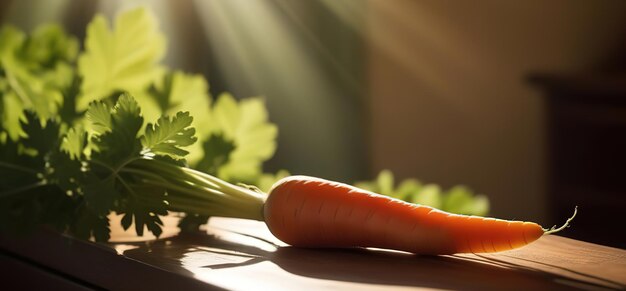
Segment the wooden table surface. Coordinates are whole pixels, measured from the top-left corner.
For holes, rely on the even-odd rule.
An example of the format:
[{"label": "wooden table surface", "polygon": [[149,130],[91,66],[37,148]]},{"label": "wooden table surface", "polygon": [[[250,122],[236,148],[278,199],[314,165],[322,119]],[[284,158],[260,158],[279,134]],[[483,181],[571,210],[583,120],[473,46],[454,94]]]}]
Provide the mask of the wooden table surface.
[{"label": "wooden table surface", "polygon": [[[121,290],[167,290],[218,289],[251,290],[401,290],[419,289],[474,290],[626,290],[626,251],[555,236],[547,236],[526,247],[516,250],[487,255],[420,256],[399,252],[370,249],[303,249],[286,246],[271,235],[263,223],[236,219],[212,218],[205,233],[178,235],[145,242],[132,242],[133,236],[117,235],[114,243],[98,244],[44,231],[26,239],[0,237],[0,247],[6,255],[17,258],[74,279],[88,287]],[[17,277],[16,271],[3,269],[1,273]]]}]

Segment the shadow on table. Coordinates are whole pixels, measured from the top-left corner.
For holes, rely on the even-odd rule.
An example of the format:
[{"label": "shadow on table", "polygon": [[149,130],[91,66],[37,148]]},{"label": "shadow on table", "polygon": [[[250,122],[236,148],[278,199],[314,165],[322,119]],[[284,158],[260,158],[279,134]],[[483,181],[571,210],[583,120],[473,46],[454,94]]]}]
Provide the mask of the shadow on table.
[{"label": "shadow on table", "polygon": [[[191,253],[205,252],[213,254],[240,257],[236,262],[224,262],[210,263],[201,267],[216,270],[228,268],[237,268],[264,262],[270,262],[291,274],[311,278],[370,284],[464,290],[470,289],[483,290],[501,290],[505,285],[507,289],[524,290],[565,290],[574,289],[601,290],[624,289],[622,284],[591,276],[589,281],[578,280],[532,268],[485,257],[471,258],[459,256],[419,256],[411,254],[384,250],[360,249],[309,249],[277,246],[265,239],[241,233],[233,233],[258,240],[256,244],[243,244],[222,239],[218,236],[203,234],[184,234],[165,240],[152,242],[124,252],[126,256],[149,262],[150,258],[166,258],[172,262],[179,262],[177,266],[170,265],[171,271],[192,274],[189,270],[184,269],[180,262]],[[272,245],[271,251],[267,250],[268,245]]]}]

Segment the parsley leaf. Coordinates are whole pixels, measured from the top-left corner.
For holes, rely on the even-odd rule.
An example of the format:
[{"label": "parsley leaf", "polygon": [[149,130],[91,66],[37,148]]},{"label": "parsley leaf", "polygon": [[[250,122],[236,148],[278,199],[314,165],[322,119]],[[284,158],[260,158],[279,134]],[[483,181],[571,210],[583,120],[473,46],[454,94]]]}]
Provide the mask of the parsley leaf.
[{"label": "parsley leaf", "polygon": [[[144,113],[144,117],[149,120],[153,120],[157,119],[163,115],[173,115],[180,111],[188,111],[193,118],[192,126],[196,127],[196,135],[200,141],[204,141],[208,139],[211,134],[210,107],[211,99],[208,93],[208,85],[206,79],[200,75],[188,74],[178,71],[174,71],[166,74],[149,88],[145,94],[137,94],[137,101],[141,106]],[[190,153],[185,157],[191,163],[195,163],[202,158],[202,142],[191,144],[187,149]]]},{"label": "parsley leaf", "polygon": [[94,102],[90,104],[89,108],[86,113],[86,117],[90,123],[91,129],[97,134],[104,134],[112,129],[112,125],[110,109],[106,103],[102,102]]},{"label": "parsley leaf", "polygon": [[82,182],[82,189],[87,207],[95,214],[101,216],[106,216],[109,212],[113,205],[114,201],[120,197],[120,194],[115,186],[115,176],[112,175],[100,180],[95,174],[89,174]]},{"label": "parsley leaf", "polygon": [[76,101],[79,96],[80,92],[80,87],[82,80],[78,75],[74,74],[73,78],[65,89],[61,91],[63,98],[62,104],[57,111],[62,122],[68,125],[73,125],[76,121],[80,121],[83,115],[82,112],[78,112],[76,106]]},{"label": "parsley leaf", "polygon": [[448,191],[442,202],[442,208],[444,208],[451,212],[477,215],[482,216],[486,215],[489,210],[489,202],[485,195],[473,195],[472,190],[464,186],[455,186]]},{"label": "parsley leaf", "polygon": [[8,139],[0,146],[0,157],[2,158],[0,164],[0,189],[7,190],[11,188],[3,189],[8,185],[24,185],[38,181],[45,172],[45,156],[49,149],[53,148],[59,133],[59,125],[53,121],[48,121],[44,126],[38,116],[32,112],[25,112],[26,120],[21,122],[22,128],[25,133],[18,141]]},{"label": "parsley leaf", "polygon": [[2,95],[3,101],[3,113],[0,117],[2,120],[2,125],[4,130],[11,139],[17,140],[20,134],[22,133],[20,124],[20,120],[24,107],[23,103],[19,99],[15,93],[11,91],[7,92]]},{"label": "parsley leaf", "polygon": [[58,187],[70,196],[77,195],[85,174],[82,170],[83,165],[81,161],[84,157],[83,154],[73,159],[68,152],[61,150],[53,150],[47,157],[47,179],[49,183],[58,185]]},{"label": "parsley leaf", "polygon": [[[158,237],[162,232],[163,223],[158,215],[167,215],[167,211],[168,205],[165,201],[165,189],[149,185],[141,184],[136,184],[132,186],[132,195],[121,201],[120,206],[116,211],[119,214],[124,214],[123,220],[124,222],[123,226],[126,230],[130,226],[131,216],[135,223],[135,230],[138,236],[142,236],[144,231],[144,227]],[[148,194],[153,197],[145,197],[145,194]]]},{"label": "parsley leaf", "polygon": [[73,160],[78,160],[82,158],[84,153],[87,146],[87,133],[82,126],[76,126],[78,127],[70,128],[63,138],[61,145],[61,149],[67,153],[69,157]]},{"label": "parsley leaf", "polygon": [[[146,135],[139,136],[139,131],[143,125],[143,118],[138,104],[131,95],[124,93],[118,99],[112,110],[102,101],[92,102],[87,112],[87,116],[96,130],[90,140],[93,145],[94,150],[87,161],[88,169],[81,181],[86,207],[89,212],[85,217],[90,224],[82,227],[98,227],[103,238],[102,222],[95,218],[106,216],[111,210],[124,215],[122,222],[124,227],[128,228],[134,220],[136,233],[141,236],[145,228],[157,236],[161,233],[162,222],[158,216],[167,214],[166,190],[163,186],[146,183],[140,175],[146,175],[152,178],[157,175],[159,184],[167,179],[142,168],[129,169],[134,162],[140,160],[152,165],[156,159],[161,163],[181,166],[170,157],[183,158],[179,147],[195,142],[194,129],[189,127],[192,120],[188,113],[180,113],[171,119],[166,117],[162,118],[154,125],[149,125]],[[157,155],[153,159],[146,159],[143,154],[150,152]],[[74,142],[81,141],[78,134]],[[142,147],[142,139],[147,147]],[[65,138],[70,138],[69,133]]]},{"label": "parsley leaf", "polygon": [[158,64],[165,52],[165,39],[158,29],[156,21],[153,16],[146,9],[138,8],[122,13],[116,17],[114,29],[110,31],[108,21],[101,15],[97,15],[90,23],[87,28],[87,37],[85,41],[85,50],[78,58],[78,70],[83,79],[81,90],[82,98],[78,100],[78,108],[85,108],[92,101],[107,97],[112,93],[120,90],[134,92],[143,91],[162,74],[163,69]]},{"label": "parsley leaf", "polygon": [[206,79],[201,75],[189,74],[179,71],[173,71],[166,74],[157,82],[156,82],[148,89],[148,93],[160,110],[159,115],[164,114],[170,114],[180,111],[189,111],[196,120],[203,120],[202,116],[208,113],[210,102],[210,97],[208,94],[208,85]]},{"label": "parsley leaf", "polygon": [[48,152],[56,145],[53,141],[57,141],[60,133],[60,123],[50,121],[43,125],[36,114],[31,111],[26,111],[25,114],[26,121],[21,121],[22,129],[26,134],[28,136],[20,141],[25,147],[37,150],[40,155],[46,154]]},{"label": "parsley leaf", "polygon": [[179,112],[171,119],[165,115],[159,118],[156,124],[148,124],[146,128],[144,138],[142,139],[144,148],[152,153],[167,155],[176,159],[182,159],[188,152],[180,148],[191,145],[196,141],[195,135],[195,129],[189,127],[192,123],[193,119],[188,112]]},{"label": "parsley leaf", "polygon": [[392,197],[409,202],[434,207],[452,213],[483,216],[488,214],[489,210],[489,202],[485,195],[476,195],[468,188],[464,186],[456,186],[447,191],[443,191],[439,185],[433,184],[422,185],[417,179],[408,179],[404,180],[396,187],[394,183],[393,173],[388,170],[382,170],[375,181],[364,181],[355,183],[355,186],[360,188]]},{"label": "parsley leaf", "polygon": [[33,110],[45,120],[56,115],[59,107],[64,101],[61,91],[70,85],[73,75],[71,64],[74,60],[78,48],[76,39],[65,34],[61,27],[57,25],[45,25],[39,27],[29,36],[11,26],[5,26],[0,29],[0,86],[2,102],[2,124],[9,136],[15,140],[21,132],[20,129],[19,120],[24,109]]},{"label": "parsley leaf", "polygon": [[224,139],[223,134],[213,134],[205,141],[203,143],[204,157],[196,164],[195,168],[199,169],[209,174],[216,175],[219,169],[225,164],[229,162],[230,156],[235,147],[233,143]]},{"label": "parsley leaf", "polygon": [[58,226],[60,220],[66,220],[65,216],[51,215],[57,208],[66,209],[68,204],[65,194],[57,187],[46,182],[46,177],[48,173],[47,164],[47,157],[48,151],[52,150],[58,139],[59,126],[56,122],[49,120],[44,126],[37,115],[32,112],[25,112],[25,120],[21,123],[24,134],[16,141],[9,139],[5,140],[0,146],[0,230],[11,231],[21,233],[31,230],[40,223],[52,223]]},{"label": "parsley leaf", "polygon": [[262,173],[261,164],[272,156],[276,147],[277,127],[268,121],[266,108],[261,98],[250,98],[237,102],[232,95],[226,93],[219,96],[218,100],[210,110],[210,98],[207,92],[208,85],[202,76],[185,74],[181,72],[173,72],[165,75],[163,79],[148,90],[148,95],[142,95],[138,99],[143,108],[148,108],[146,115],[155,118],[163,114],[167,115],[177,111],[189,111],[194,118],[193,124],[198,129],[197,135],[200,142],[186,149],[190,152],[186,159],[196,168],[228,180],[235,181],[254,182]]},{"label": "parsley leaf", "polygon": [[108,241],[110,237],[109,221],[107,217],[105,216],[98,215],[93,212],[84,204],[80,204],[75,210],[77,214],[76,218],[72,220],[72,223],[69,228],[72,234],[80,238],[87,239],[94,237],[96,241]]},{"label": "parsley leaf", "polygon": [[[440,186],[435,184],[427,184],[422,187],[418,192],[411,193],[409,196],[410,202],[417,204],[421,204],[426,205],[443,210],[442,207],[443,194]],[[446,212],[450,209],[445,209]]]},{"label": "parsley leaf", "polygon": [[16,188],[17,189],[37,184],[40,180],[39,176],[44,172],[44,162],[42,157],[25,154],[22,146],[18,142],[8,139],[4,143],[0,144],[0,193],[0,197],[7,197],[9,193],[14,193]]},{"label": "parsley leaf", "polygon": [[261,174],[261,164],[272,156],[276,148],[277,127],[268,121],[267,111],[261,98],[247,98],[238,103],[232,95],[226,93],[221,95],[216,102],[212,111],[213,133],[223,134],[225,139],[230,141],[236,146],[229,157],[229,161],[218,170],[218,176],[223,179],[233,181],[251,182],[257,179]]},{"label": "parsley leaf", "polygon": [[142,148],[140,140],[138,138],[138,133],[143,124],[143,118],[140,114],[140,109],[138,105],[132,97],[125,93],[120,96],[116,104],[110,113],[110,117],[106,118],[103,111],[108,108],[102,101],[93,102],[88,111],[88,116],[92,122],[92,126],[98,128],[102,134],[93,136],[92,139],[95,150],[91,158],[100,165],[104,165],[113,169],[117,168],[133,158],[138,157]]},{"label": "parsley leaf", "polygon": [[29,68],[37,70],[44,69],[54,69],[60,63],[72,63],[76,58],[79,46],[76,38],[67,35],[61,26],[57,24],[45,24],[37,27],[26,40],[23,49],[19,51],[20,58],[24,60],[26,64]]}]

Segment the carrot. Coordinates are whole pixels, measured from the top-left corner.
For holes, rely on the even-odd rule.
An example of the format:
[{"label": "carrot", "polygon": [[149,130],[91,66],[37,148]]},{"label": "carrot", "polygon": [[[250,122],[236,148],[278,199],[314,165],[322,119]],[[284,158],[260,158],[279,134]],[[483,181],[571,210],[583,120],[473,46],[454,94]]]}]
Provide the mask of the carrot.
[{"label": "carrot", "polygon": [[542,236],[560,231],[567,227],[578,211],[559,228],[542,229],[537,223],[452,214],[433,208],[406,202],[360,189],[346,184],[305,176],[293,176],[281,179],[273,185],[267,195],[257,189],[235,185],[208,174],[153,159],[133,160],[133,173],[142,174],[142,183],[157,187],[166,187],[168,191],[167,202],[169,211],[195,212],[202,215],[252,219],[265,222],[271,232],[279,239],[293,246],[342,248],[351,247],[374,247],[405,251],[420,254],[480,253],[504,251],[521,247],[533,242]]},{"label": "carrot", "polygon": [[264,204],[263,211],[264,219],[271,232],[279,239],[293,246],[304,247],[372,247],[390,249],[422,254],[486,253],[510,250],[524,246],[535,241],[544,235],[554,233],[567,227],[577,212],[560,228],[544,229],[534,222],[512,221],[483,217],[452,214],[426,206],[413,204],[370,192],[345,184],[304,176],[293,176],[282,179],[273,186]]}]

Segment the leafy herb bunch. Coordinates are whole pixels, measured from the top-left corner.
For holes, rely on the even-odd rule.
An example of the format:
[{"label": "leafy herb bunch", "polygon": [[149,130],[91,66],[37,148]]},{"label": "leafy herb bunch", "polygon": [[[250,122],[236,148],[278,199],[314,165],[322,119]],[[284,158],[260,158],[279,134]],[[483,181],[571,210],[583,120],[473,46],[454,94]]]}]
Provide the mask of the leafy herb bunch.
[{"label": "leafy herb bunch", "polygon": [[[262,163],[273,156],[276,146],[277,127],[269,122],[263,99],[258,97],[238,101],[228,93],[220,94],[214,104],[204,77],[170,69],[161,64],[165,49],[165,40],[149,10],[139,8],[119,14],[112,28],[103,16],[97,15],[88,26],[83,51],[75,38],[66,34],[59,25],[42,25],[28,35],[11,25],[0,28],[0,230],[19,232],[27,231],[40,224],[48,224],[81,237],[107,241],[109,234],[107,215],[112,211],[124,215],[122,224],[127,229],[134,220],[137,234],[141,235],[145,227],[158,236],[161,232],[159,216],[173,210],[187,213],[181,225],[185,229],[195,229],[211,215],[228,215],[229,208],[238,209],[243,205],[201,208],[202,198],[189,202],[185,198],[201,196],[202,188],[183,173],[193,168],[226,181],[237,181],[265,188],[287,173],[267,174],[262,172]],[[156,122],[144,125],[144,118]],[[160,175],[168,179],[156,179]]]}]

